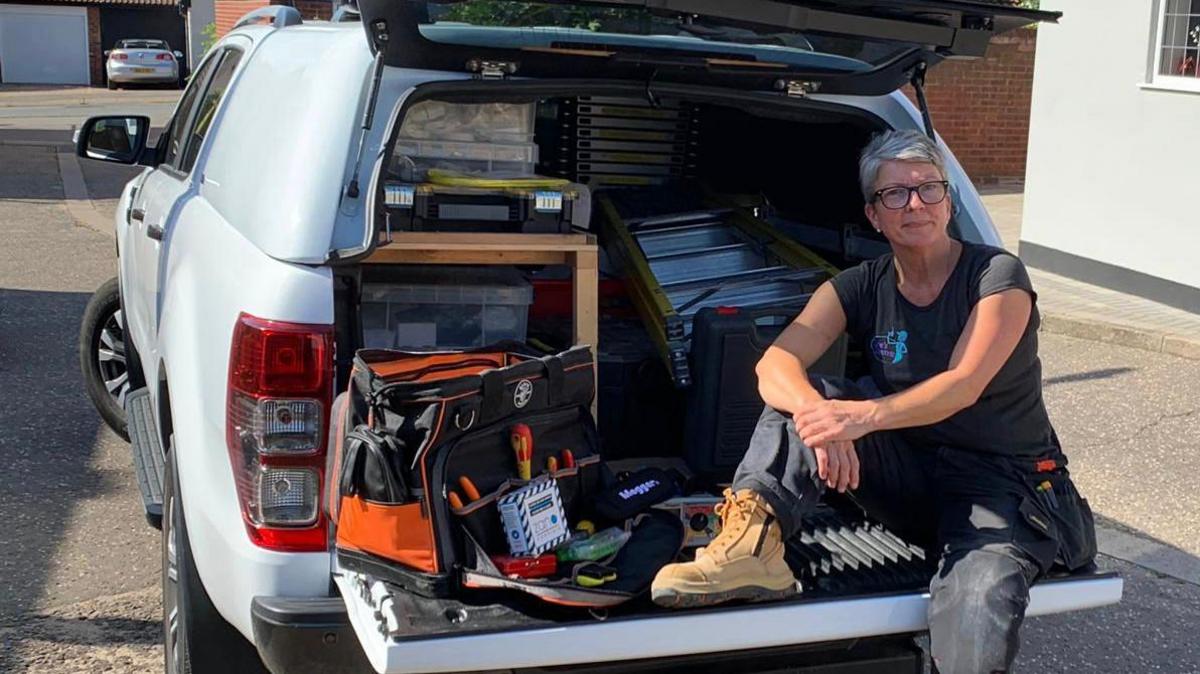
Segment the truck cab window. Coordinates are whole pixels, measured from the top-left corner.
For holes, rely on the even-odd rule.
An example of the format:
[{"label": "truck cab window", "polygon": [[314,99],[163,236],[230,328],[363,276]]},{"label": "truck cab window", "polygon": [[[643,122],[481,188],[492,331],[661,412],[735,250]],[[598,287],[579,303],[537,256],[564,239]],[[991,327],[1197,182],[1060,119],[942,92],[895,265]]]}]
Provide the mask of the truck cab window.
[{"label": "truck cab window", "polygon": [[195,162],[202,144],[207,135],[217,109],[227,90],[230,82],[242,55],[240,50],[230,49],[225,54],[216,69],[206,91],[199,104],[188,135],[187,144],[177,168],[185,173],[190,171]]}]

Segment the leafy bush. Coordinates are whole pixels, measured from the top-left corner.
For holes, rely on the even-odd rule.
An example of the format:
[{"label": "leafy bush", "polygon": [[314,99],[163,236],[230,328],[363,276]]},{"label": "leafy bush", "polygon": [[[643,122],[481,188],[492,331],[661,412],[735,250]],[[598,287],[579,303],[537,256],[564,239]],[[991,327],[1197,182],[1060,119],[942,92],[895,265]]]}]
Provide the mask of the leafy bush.
[{"label": "leafy bush", "polygon": [[201,29],[201,54],[207,53],[210,48],[215,44],[218,38],[215,22],[211,22]]}]

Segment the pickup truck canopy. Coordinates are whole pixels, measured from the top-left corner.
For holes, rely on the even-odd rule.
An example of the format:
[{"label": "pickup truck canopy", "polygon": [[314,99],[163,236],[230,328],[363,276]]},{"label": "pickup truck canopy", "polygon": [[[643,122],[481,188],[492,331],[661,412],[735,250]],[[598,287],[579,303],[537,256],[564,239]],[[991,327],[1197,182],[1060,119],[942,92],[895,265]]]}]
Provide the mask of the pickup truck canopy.
[{"label": "pickup truck canopy", "polygon": [[460,1],[359,0],[363,23],[372,52],[382,56],[384,65],[424,69],[472,72],[482,77],[580,77],[695,82],[750,89],[805,90],[826,93],[882,95],[909,81],[917,64],[930,66],[946,58],[974,58],[984,56],[990,37],[1038,21],[1056,21],[1061,14],[968,0],[743,0],[735,3],[712,0],[633,0],[513,2],[509,0]]}]

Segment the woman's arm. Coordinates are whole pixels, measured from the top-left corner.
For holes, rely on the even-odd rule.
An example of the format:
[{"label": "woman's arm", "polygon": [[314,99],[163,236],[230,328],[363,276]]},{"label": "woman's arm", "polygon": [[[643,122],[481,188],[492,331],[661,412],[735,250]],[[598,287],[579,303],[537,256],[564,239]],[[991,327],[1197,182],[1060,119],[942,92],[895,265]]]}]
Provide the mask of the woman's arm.
[{"label": "woman's arm", "polygon": [[[791,414],[823,399],[810,383],[806,368],[820,358],[845,329],[847,321],[841,302],[831,284],[827,281],[817,289],[799,316],[787,327],[767,350],[756,366],[760,395],[770,407]],[[832,440],[810,445],[817,461],[818,475],[831,488],[841,491],[858,488],[860,463],[851,442]]]},{"label": "woman's arm", "polygon": [[799,435],[809,445],[836,440],[855,440],[873,431],[921,426],[936,423],[975,403],[984,390],[1014,351],[1026,328],[1032,311],[1032,298],[1022,289],[1010,289],[981,299],[972,311],[951,357],[948,370],[932,377],[902,392],[871,401],[823,401],[806,404],[795,416]]},{"label": "woman's arm", "polygon": [[830,283],[826,282],[818,288],[797,318],[786,328],[766,351],[756,366],[759,393],[766,404],[778,410],[793,414],[805,404],[824,399],[810,384],[806,368],[820,358],[845,329],[846,318],[839,300]]}]

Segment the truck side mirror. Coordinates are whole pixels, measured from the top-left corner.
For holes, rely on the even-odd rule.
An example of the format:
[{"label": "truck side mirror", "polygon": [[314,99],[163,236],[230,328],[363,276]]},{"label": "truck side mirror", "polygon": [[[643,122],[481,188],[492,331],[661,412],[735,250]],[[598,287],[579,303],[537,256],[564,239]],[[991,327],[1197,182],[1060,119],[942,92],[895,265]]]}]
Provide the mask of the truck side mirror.
[{"label": "truck side mirror", "polygon": [[145,153],[150,125],[149,116],[98,116],[87,119],[77,131],[75,136],[76,154],[81,157],[123,164],[138,164]]}]

